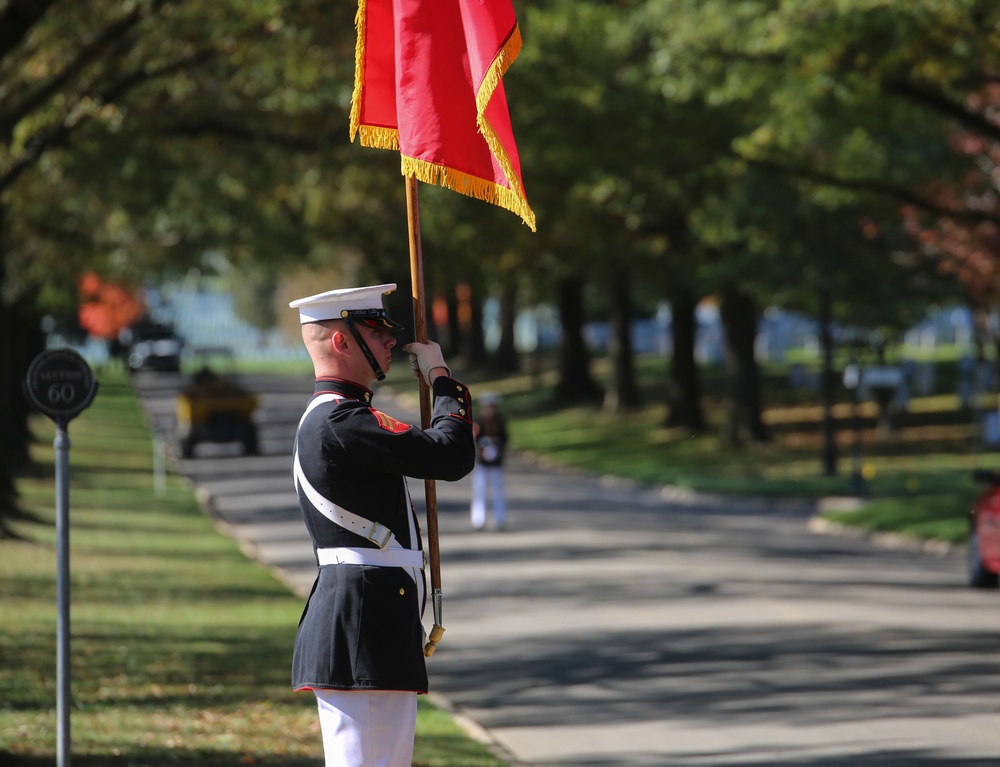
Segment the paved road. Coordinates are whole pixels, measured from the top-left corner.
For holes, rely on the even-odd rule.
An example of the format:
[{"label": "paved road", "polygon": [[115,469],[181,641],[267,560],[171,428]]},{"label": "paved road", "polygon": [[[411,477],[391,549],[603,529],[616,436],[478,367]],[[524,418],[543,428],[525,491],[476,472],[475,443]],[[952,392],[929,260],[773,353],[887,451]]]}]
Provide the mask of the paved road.
[{"label": "paved road", "polygon": [[[511,525],[507,533],[473,533],[467,522],[468,481],[438,484],[446,635],[430,663],[433,688],[515,764],[542,767],[784,766],[789,767],[998,767],[1000,759],[1000,594],[966,589],[960,552],[935,555],[905,549],[887,550],[856,539],[816,535],[808,529],[809,508],[668,497],[659,491],[606,483],[515,461],[508,473]],[[261,378],[253,383],[264,391],[262,456],[242,458],[220,452],[180,463],[247,551],[268,563],[300,594],[313,576],[312,555],[289,482],[289,445],[311,382]],[[148,408],[154,413],[168,411],[168,401],[149,388]]]}]

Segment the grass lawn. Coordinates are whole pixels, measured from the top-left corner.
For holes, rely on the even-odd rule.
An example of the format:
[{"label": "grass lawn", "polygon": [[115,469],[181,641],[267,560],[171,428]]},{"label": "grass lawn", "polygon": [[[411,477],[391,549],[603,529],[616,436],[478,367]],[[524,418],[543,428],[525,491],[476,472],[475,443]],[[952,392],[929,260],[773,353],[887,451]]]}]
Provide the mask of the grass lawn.
[{"label": "grass lawn", "polygon": [[[72,762],[80,767],[120,765],[276,766],[318,765],[323,758],[313,696],[289,689],[292,641],[303,603],[266,569],[246,559],[231,540],[215,531],[181,478],[169,476],[164,494],[154,494],[152,442],[125,379],[105,376],[93,406],[70,424],[71,615],[72,633]],[[33,423],[38,439],[33,451],[38,469],[19,480],[22,506],[45,523],[21,523],[18,529],[26,541],[0,540],[0,763],[6,767],[39,767],[56,763],[56,564],[54,518],[53,424],[41,417]],[[415,759],[417,767],[499,767],[503,765],[481,745],[467,738],[448,715],[421,701]]]}]

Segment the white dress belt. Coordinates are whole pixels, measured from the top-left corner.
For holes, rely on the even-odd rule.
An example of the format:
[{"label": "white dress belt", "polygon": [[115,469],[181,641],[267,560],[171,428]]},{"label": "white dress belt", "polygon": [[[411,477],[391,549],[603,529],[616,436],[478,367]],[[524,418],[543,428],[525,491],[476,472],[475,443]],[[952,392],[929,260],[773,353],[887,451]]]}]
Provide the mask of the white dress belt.
[{"label": "white dress belt", "polygon": [[422,550],[404,549],[379,549],[344,547],[316,549],[319,565],[347,564],[352,565],[366,565],[386,567],[407,567],[424,568],[424,559]]}]

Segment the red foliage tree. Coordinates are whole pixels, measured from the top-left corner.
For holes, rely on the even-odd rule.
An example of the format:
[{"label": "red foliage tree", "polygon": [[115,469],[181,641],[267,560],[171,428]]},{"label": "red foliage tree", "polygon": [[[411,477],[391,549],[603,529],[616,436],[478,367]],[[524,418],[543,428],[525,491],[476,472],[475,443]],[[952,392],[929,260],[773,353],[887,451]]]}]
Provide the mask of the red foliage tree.
[{"label": "red foliage tree", "polygon": [[[1000,299],[1000,144],[975,131],[963,129],[953,133],[949,141],[956,153],[971,160],[968,170],[959,184],[940,184],[927,193],[937,211],[932,221],[913,205],[903,208],[903,216],[907,229],[920,245],[923,252],[939,259],[942,270],[956,275],[967,287],[972,300],[981,306],[988,306]],[[966,100],[968,111],[980,114],[986,123],[1000,127],[1000,83],[992,83]]]},{"label": "red foliage tree", "polygon": [[78,311],[79,324],[92,336],[107,340],[116,339],[121,330],[131,325],[143,315],[145,307],[137,291],[120,284],[102,280],[96,273],[88,272],[81,276],[79,284],[80,305]]}]

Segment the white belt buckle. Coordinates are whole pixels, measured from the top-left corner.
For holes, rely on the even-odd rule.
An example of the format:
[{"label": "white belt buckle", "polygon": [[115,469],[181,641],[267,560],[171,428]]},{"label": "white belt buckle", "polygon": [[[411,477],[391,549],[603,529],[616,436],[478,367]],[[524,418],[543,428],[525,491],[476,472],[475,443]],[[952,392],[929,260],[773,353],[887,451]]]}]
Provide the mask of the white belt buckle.
[{"label": "white belt buckle", "polygon": [[366,538],[381,549],[385,549],[393,532],[388,528],[376,522]]}]

